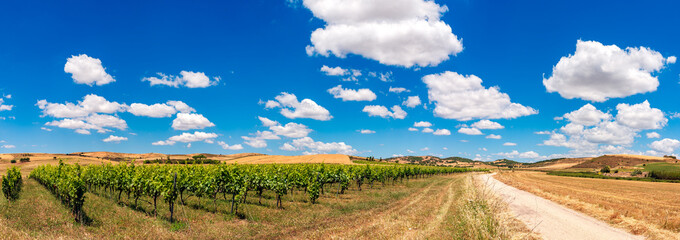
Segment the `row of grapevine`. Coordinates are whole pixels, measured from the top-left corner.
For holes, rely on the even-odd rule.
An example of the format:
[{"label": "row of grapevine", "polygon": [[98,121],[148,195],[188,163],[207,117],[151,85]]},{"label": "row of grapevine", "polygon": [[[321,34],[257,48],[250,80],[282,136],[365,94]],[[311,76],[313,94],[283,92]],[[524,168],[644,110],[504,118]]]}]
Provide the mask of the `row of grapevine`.
[{"label": "row of grapevine", "polygon": [[54,166],[46,165],[40,166],[30,172],[30,178],[32,178],[44,186],[65,204],[71,211],[74,215],[77,222],[82,222],[84,218],[83,206],[85,199],[84,195],[86,191],[85,184],[81,173],[83,167],[77,164],[73,165],[64,164],[60,159],[59,166]]},{"label": "row of grapevine", "polygon": [[15,167],[10,167],[7,172],[7,176],[2,176],[2,192],[5,197],[8,201],[13,201],[19,198],[19,192],[21,191],[22,183],[22,176],[19,168]]},{"label": "row of grapevine", "polygon": [[[363,184],[385,184],[432,175],[469,171],[472,169],[437,167],[388,165],[384,166],[358,165],[294,164],[233,165],[222,164],[212,165],[137,165],[124,163],[116,165],[93,165],[69,168],[78,169],[78,177],[89,191],[114,193],[119,201],[123,194],[133,198],[136,206],[139,197],[148,197],[153,199],[154,215],[157,215],[157,201],[159,197],[169,204],[172,222],[175,201],[184,204],[189,196],[212,199],[215,210],[217,198],[221,196],[226,199],[229,194],[231,198],[231,213],[238,212],[239,204],[245,203],[249,192],[257,195],[260,203],[264,191],[271,191],[276,197],[277,207],[282,208],[282,198],[290,192],[297,189],[306,193],[311,203],[315,203],[321,194],[331,190],[342,195],[354,183],[359,191]],[[337,183],[337,191],[328,189]],[[43,166],[42,171],[51,167]],[[58,168],[64,168],[61,164]]]}]

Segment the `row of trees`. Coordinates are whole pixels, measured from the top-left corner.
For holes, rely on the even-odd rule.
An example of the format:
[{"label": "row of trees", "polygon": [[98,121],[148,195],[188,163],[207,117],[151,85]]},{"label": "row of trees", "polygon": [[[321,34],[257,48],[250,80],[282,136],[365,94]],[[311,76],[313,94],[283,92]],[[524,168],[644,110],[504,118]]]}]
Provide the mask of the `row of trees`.
[{"label": "row of trees", "polygon": [[85,199],[84,195],[86,191],[85,182],[81,174],[83,167],[77,164],[73,165],[64,164],[60,159],[58,166],[43,165],[38,167],[32,171],[29,176],[44,186],[67,206],[74,215],[77,222],[83,222],[85,215],[83,211],[83,206]]},{"label": "row of trees", "polygon": [[[153,214],[157,215],[157,201],[161,199],[168,203],[172,222],[175,203],[185,204],[188,197],[206,198],[211,199],[216,210],[217,197],[231,198],[231,213],[238,212],[239,204],[245,203],[249,193],[255,194],[260,204],[264,191],[269,191],[276,195],[276,207],[283,208],[282,198],[291,191],[297,189],[305,192],[312,204],[317,202],[320,195],[332,191],[342,195],[353,183],[359,191],[363,185],[377,183],[384,184],[395,183],[405,180],[439,174],[470,171],[471,169],[448,168],[443,167],[404,166],[338,165],[310,164],[223,165],[137,165],[131,164],[78,166],[61,164],[57,166],[42,166],[30,174],[47,186],[54,186],[52,182],[59,182],[55,178],[79,179],[66,181],[78,181],[86,190],[112,193],[119,200],[124,193],[130,199],[134,199],[135,205],[140,197],[148,197],[153,200],[154,209]],[[55,192],[61,194],[62,190],[58,188]],[[48,173],[54,174],[49,177],[43,175]],[[77,184],[72,186],[82,187]]]}]

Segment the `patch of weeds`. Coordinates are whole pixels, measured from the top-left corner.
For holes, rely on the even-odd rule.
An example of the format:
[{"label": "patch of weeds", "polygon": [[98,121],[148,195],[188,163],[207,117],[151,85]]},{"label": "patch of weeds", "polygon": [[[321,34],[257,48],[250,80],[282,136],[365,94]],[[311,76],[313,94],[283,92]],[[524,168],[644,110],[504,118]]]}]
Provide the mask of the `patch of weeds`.
[{"label": "patch of weeds", "polygon": [[175,222],[171,224],[171,226],[170,231],[175,232],[180,231],[187,228],[187,224],[184,222],[179,221],[175,221]]}]

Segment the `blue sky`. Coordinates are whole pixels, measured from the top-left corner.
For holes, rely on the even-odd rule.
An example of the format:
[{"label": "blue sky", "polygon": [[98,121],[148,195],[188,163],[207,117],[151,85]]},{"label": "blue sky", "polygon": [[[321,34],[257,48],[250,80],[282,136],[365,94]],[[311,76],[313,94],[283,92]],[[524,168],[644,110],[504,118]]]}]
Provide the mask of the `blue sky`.
[{"label": "blue sky", "polygon": [[[292,155],[319,153],[338,153],[382,157],[409,155],[460,156],[486,160],[505,158],[528,161],[557,157],[625,153],[658,155],[673,154],[680,148],[677,98],[679,75],[674,57],[680,53],[679,21],[674,15],[679,4],[668,1],[648,1],[644,3],[573,1],[558,3],[550,1],[436,1],[410,0],[342,1],[336,0],[169,2],[13,1],[0,3],[0,95],[0,152],[55,152],[98,151],[183,153],[206,152],[227,154],[245,152]],[[424,120],[437,135],[413,124]]]}]

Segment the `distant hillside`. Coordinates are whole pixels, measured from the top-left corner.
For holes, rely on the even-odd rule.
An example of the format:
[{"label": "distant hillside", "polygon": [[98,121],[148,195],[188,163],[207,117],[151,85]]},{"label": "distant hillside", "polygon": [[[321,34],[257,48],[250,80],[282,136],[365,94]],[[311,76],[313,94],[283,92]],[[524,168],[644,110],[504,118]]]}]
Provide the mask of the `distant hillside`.
[{"label": "distant hillside", "polygon": [[470,167],[482,167],[486,168],[499,167],[509,167],[507,166],[519,167],[524,164],[511,160],[505,159],[501,159],[494,161],[489,162],[473,160],[468,158],[460,157],[453,157],[441,158],[434,156],[402,156],[398,157],[395,157],[384,159],[382,161],[395,163],[406,164],[414,164],[436,166],[447,166]]},{"label": "distant hillside", "polygon": [[592,158],[591,160],[583,162],[570,168],[601,168],[605,166],[615,167],[619,167],[623,166],[630,167],[642,164],[650,163],[655,162],[677,162],[677,160],[672,158],[652,157],[647,156],[627,155],[605,155],[600,157]]},{"label": "distant hillside", "polygon": [[529,169],[540,170],[561,170],[565,169],[570,168],[576,165],[592,159],[593,158],[588,157],[584,158],[558,158],[540,161],[533,163],[525,164],[524,166]]}]

